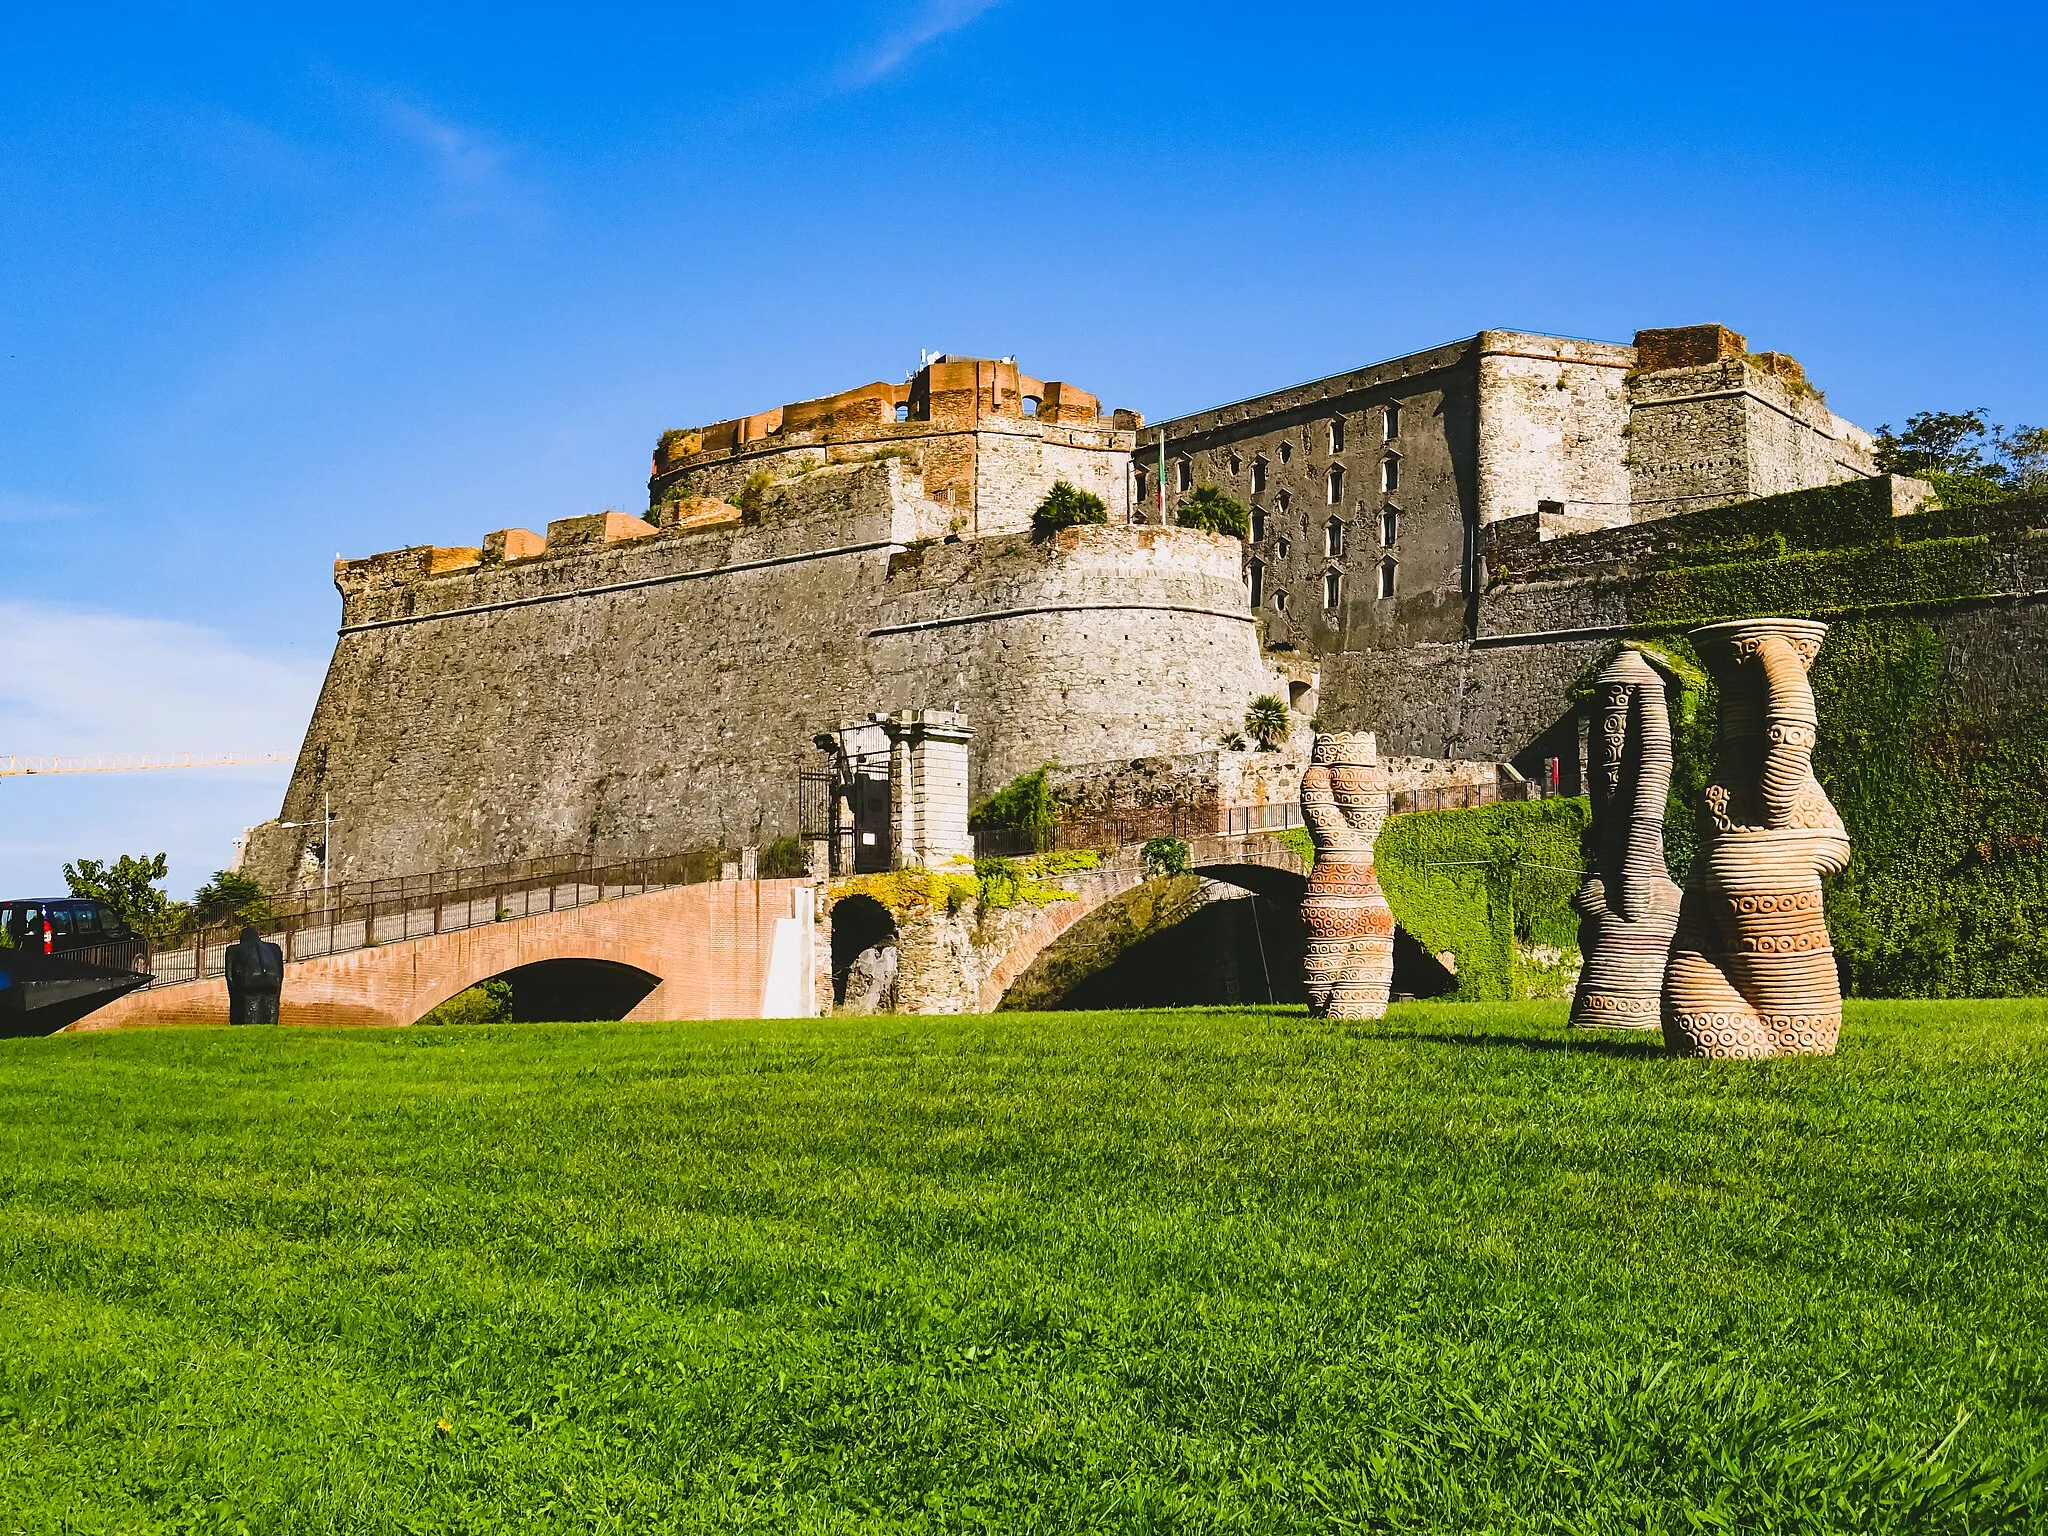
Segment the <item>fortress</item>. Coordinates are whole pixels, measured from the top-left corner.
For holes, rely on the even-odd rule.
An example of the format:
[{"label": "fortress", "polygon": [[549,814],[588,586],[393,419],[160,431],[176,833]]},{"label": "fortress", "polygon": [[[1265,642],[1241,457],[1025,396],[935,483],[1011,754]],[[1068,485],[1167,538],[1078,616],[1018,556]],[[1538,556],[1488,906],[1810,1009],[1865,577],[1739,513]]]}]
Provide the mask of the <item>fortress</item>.
[{"label": "fortress", "polygon": [[[1920,509],[1924,486],[1876,476],[1870,435],[1830,412],[1797,363],[1715,325],[1640,332],[1629,346],[1500,331],[1156,425],[1001,359],[932,358],[910,377],[660,437],[644,516],[611,511],[485,534],[474,548],[417,547],[337,563],[341,632],[279,820],[253,830],[243,865],[272,889],[318,880],[317,821],[332,807],[331,877],[354,880],[536,856],[758,847],[799,830],[799,775],[872,714],[901,710],[952,710],[972,729],[971,800],[1046,762],[1110,772],[1138,763],[1212,784],[1246,754],[1222,750],[1254,696],[1275,692],[1328,729],[1377,731],[1385,752],[1508,764],[1533,778],[1556,759],[1560,789],[1579,786],[1573,681],[1609,638],[1654,618],[1660,528],[1785,493],[1846,495],[1884,520]],[[1253,509],[1249,543],[1172,525],[1180,497],[1214,484]],[[1032,541],[1031,512],[1057,479],[1102,497],[1110,522]],[[2045,584],[2016,563],[2000,582]]]}]

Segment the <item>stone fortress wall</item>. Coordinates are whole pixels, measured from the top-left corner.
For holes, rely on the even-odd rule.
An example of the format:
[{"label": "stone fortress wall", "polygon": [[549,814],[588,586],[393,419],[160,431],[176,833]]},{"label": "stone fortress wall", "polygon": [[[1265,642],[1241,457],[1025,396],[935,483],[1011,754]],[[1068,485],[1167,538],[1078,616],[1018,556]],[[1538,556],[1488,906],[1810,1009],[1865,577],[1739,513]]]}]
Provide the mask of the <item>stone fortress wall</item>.
[{"label": "stone fortress wall", "polygon": [[[1487,592],[1489,551],[1513,542],[1626,536],[1637,519],[1785,485],[1823,485],[1869,471],[1869,437],[1826,411],[1793,363],[1717,327],[1639,333],[1635,347],[1501,331],[1150,428],[1069,384],[1031,379],[1010,360],[937,357],[911,376],[661,437],[645,517],[609,512],[487,534],[476,548],[413,548],[336,564],[344,611],[334,656],[280,819],[311,823],[331,804],[333,877],[361,879],[568,852],[608,856],[763,843],[796,830],[797,771],[824,766],[812,741],[881,709],[956,709],[973,729],[972,799],[1045,762],[1079,765],[1210,756],[1256,694],[1274,692],[1334,729],[1378,730],[1384,751],[1429,760],[1513,759],[1531,776],[1555,738],[1561,676],[1576,669],[1580,640],[1510,646],[1494,630],[1504,597]],[[1187,489],[1216,484],[1257,509],[1251,546],[1159,523]],[[275,887],[309,878],[315,833],[272,822],[252,832],[245,867]],[[1052,481],[1064,478],[1103,497],[1112,521],[1032,543],[1028,518]]]},{"label": "stone fortress wall", "polygon": [[[336,812],[329,868],[335,880],[358,880],[568,852],[611,856],[762,843],[795,831],[798,768],[824,766],[813,739],[880,709],[958,706],[976,730],[970,794],[976,800],[1044,761],[1197,752],[1240,723],[1250,698],[1286,684],[1261,658],[1255,620],[1243,603],[1238,541],[1190,530],[1114,525],[1066,530],[1042,545],[1011,531],[967,540],[953,531],[961,502],[933,495],[913,450],[880,455],[862,448],[779,458],[750,510],[704,495],[704,479],[644,519],[613,512],[487,535],[477,548],[414,548],[336,564],[344,611],[336,647],[280,820],[317,823],[324,804]],[[244,866],[274,889],[317,878],[316,833],[271,822],[252,831]],[[1015,420],[979,434],[1028,439]],[[986,441],[971,446],[986,470]]]}]

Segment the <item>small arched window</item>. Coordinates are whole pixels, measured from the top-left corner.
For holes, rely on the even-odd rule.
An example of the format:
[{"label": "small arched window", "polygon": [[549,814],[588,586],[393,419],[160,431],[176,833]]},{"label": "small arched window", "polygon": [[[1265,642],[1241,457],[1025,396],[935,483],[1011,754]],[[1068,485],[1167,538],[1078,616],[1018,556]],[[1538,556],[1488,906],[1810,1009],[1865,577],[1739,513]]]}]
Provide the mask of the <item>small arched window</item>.
[{"label": "small arched window", "polygon": [[1277,612],[1284,613],[1287,607],[1287,599],[1288,595],[1284,589],[1274,592],[1273,599],[1273,604]]},{"label": "small arched window", "polygon": [[1041,403],[1040,397],[1025,394],[1022,398],[1023,415],[1027,417],[1034,417],[1038,415]]},{"label": "small arched window", "polygon": [[1279,446],[1279,456],[1283,464],[1291,461],[1292,449],[1291,444],[1283,441]]},{"label": "small arched window", "polygon": [[1342,416],[1332,417],[1328,424],[1329,442],[1329,451],[1333,454],[1344,452],[1345,440],[1345,423]]},{"label": "small arched window", "polygon": [[1255,559],[1250,562],[1248,574],[1250,607],[1257,609],[1263,601],[1265,568],[1261,561]]},{"label": "small arched window", "polygon": [[1176,491],[1184,493],[1193,489],[1192,461],[1184,456],[1175,461]]},{"label": "small arched window", "polygon": [[1327,503],[1331,505],[1341,504],[1343,494],[1344,472],[1342,466],[1332,466],[1326,476]]},{"label": "small arched window", "polygon": [[896,404],[895,411],[895,420],[899,422],[906,422],[910,420],[910,406],[907,401]]},{"label": "small arched window", "polygon": [[1324,606],[1327,610],[1334,611],[1339,608],[1341,601],[1341,588],[1342,582],[1341,573],[1335,570],[1325,572],[1323,580]]},{"label": "small arched window", "polygon": [[1381,489],[1383,493],[1391,493],[1399,489],[1400,477],[1400,455],[1389,452],[1382,461]]},{"label": "small arched window", "polygon": [[1242,461],[1238,453],[1233,450],[1228,454],[1228,462],[1229,472],[1232,477],[1238,476],[1242,471]]},{"label": "small arched window", "polygon": [[1287,491],[1283,490],[1277,493],[1275,500],[1277,510],[1284,514],[1288,509],[1291,503],[1291,496]]},{"label": "small arched window", "polygon": [[1252,460],[1251,471],[1251,489],[1253,494],[1261,494],[1267,489],[1268,462],[1262,455]]},{"label": "small arched window", "polygon": [[1383,546],[1392,547],[1397,541],[1399,533],[1399,509],[1390,507],[1383,509],[1380,520],[1380,535]]},{"label": "small arched window", "polygon": [[1381,561],[1378,568],[1378,596],[1382,599],[1392,599],[1396,594],[1397,561],[1390,557]]},{"label": "small arched window", "polygon": [[1267,530],[1265,511],[1254,506],[1250,513],[1250,523],[1251,541],[1255,543],[1261,542],[1265,539]]},{"label": "small arched window", "polygon": [[1390,442],[1396,438],[1399,432],[1401,406],[1397,402],[1390,402],[1384,407],[1383,424],[1383,440]]},{"label": "small arched window", "polygon": [[1344,554],[1345,540],[1345,527],[1341,519],[1333,517],[1327,522],[1325,529],[1326,539],[1326,555],[1331,558],[1339,558]]}]

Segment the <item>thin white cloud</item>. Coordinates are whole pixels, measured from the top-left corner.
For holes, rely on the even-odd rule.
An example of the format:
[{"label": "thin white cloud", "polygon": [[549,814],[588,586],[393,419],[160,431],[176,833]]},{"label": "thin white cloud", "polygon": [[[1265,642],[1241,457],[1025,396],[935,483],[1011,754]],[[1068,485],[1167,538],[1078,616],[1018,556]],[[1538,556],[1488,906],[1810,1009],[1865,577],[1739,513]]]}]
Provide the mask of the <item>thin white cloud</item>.
[{"label": "thin white cloud", "polygon": [[857,87],[876,83],[908,62],[916,53],[944,36],[968,26],[1002,0],[923,0],[911,21],[874,44],[849,68],[848,83]]},{"label": "thin white cloud", "polygon": [[215,631],[187,624],[29,602],[0,601],[0,633],[7,635],[8,663],[0,669],[0,754],[69,755],[187,751],[253,753],[296,749],[319,684],[319,674],[308,664],[281,661],[243,650]]},{"label": "thin white cloud", "polygon": [[[256,655],[205,627],[31,602],[0,601],[0,632],[8,636],[8,664],[0,669],[0,755],[68,756],[189,751],[250,754],[296,751],[321,680],[316,666]],[[240,830],[276,814],[289,763],[259,767],[0,778],[0,896],[60,892],[66,859],[164,851],[171,856],[171,893],[182,896],[227,861]]]},{"label": "thin white cloud", "polygon": [[0,490],[0,524],[33,522],[73,518],[86,515],[91,509],[84,504],[12,491]]},{"label": "thin white cloud", "polygon": [[439,175],[451,185],[473,188],[489,185],[497,179],[505,161],[504,152],[489,135],[444,119],[412,103],[386,96],[379,103],[388,122],[403,136],[424,150]]}]

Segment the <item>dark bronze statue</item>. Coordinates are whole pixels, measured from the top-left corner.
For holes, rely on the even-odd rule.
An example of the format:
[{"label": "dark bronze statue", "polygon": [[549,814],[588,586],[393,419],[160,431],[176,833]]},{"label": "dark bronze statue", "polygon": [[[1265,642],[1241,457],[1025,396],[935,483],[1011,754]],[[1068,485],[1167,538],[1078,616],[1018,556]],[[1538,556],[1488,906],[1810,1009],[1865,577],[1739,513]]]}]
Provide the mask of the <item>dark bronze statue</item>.
[{"label": "dark bronze statue", "polygon": [[225,959],[226,982],[229,996],[229,1024],[276,1025],[279,1021],[279,1010],[284,971],[283,952],[279,945],[262,940],[253,926],[245,926],[238,941],[227,949]]}]

